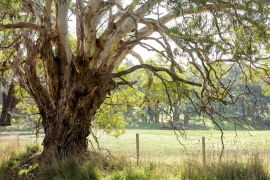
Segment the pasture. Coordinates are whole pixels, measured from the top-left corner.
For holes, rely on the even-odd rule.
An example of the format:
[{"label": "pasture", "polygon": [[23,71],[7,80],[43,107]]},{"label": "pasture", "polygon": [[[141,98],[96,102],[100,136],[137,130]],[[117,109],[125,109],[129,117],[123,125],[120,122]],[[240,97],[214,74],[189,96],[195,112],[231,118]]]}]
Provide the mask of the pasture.
[{"label": "pasture", "polygon": [[[215,160],[219,157],[222,150],[221,133],[220,131],[201,131],[189,130],[185,131],[185,137],[179,136],[179,132],[176,131],[177,135],[171,130],[128,130],[125,134],[117,138],[112,137],[102,133],[103,132],[98,132],[99,143],[101,147],[106,148],[111,151],[112,154],[125,154],[131,157],[136,157],[136,134],[140,134],[140,156],[142,159],[157,160],[164,161],[162,160],[176,161],[180,161],[186,158],[202,159],[202,137],[205,137],[206,151],[206,157],[208,161]],[[224,145],[224,151],[223,158],[247,158],[253,155],[259,155],[268,161],[270,154],[270,139],[269,135],[270,131],[224,131],[224,135],[223,139]]]},{"label": "pasture", "polygon": [[[150,174],[156,174],[156,177],[161,176],[160,171],[164,173],[162,177],[166,179],[182,179],[187,176],[187,179],[197,179],[197,177],[192,178],[190,175],[199,174],[205,169],[212,169],[221,164],[229,164],[230,168],[237,168],[237,165],[241,170],[240,164],[247,168],[249,163],[253,163],[259,161],[259,167],[256,169],[264,169],[269,175],[270,171],[269,165],[270,157],[270,140],[269,135],[270,131],[224,131],[224,141],[225,149],[221,161],[219,161],[220,155],[222,149],[221,138],[221,133],[218,131],[211,131],[189,130],[185,131],[185,137],[179,135],[177,131],[178,137],[173,130],[134,130],[129,130],[123,135],[117,138],[112,137],[99,130],[95,130],[103,153],[108,155],[107,148],[113,156],[117,158],[125,158],[126,165],[133,168],[132,172],[136,172],[139,168],[139,174],[146,174],[146,169],[148,170],[154,167],[155,173],[152,169]],[[0,162],[8,159],[15,152],[19,152],[25,150],[26,146],[36,142],[36,138],[35,133],[30,130],[26,131],[7,131],[2,129],[0,135]],[[113,173],[102,173],[98,179],[118,179],[123,176],[122,171],[118,171]],[[136,165],[136,134],[139,134],[140,152],[139,166]],[[202,137],[205,137],[206,160],[206,164],[201,163],[203,159],[202,152]],[[89,146],[98,151],[97,145],[91,137],[92,146],[89,141]],[[41,133],[36,143],[40,144],[44,135]],[[150,179],[146,177],[138,179]],[[183,177],[183,171],[185,175]],[[211,179],[212,177],[206,179]]]}]

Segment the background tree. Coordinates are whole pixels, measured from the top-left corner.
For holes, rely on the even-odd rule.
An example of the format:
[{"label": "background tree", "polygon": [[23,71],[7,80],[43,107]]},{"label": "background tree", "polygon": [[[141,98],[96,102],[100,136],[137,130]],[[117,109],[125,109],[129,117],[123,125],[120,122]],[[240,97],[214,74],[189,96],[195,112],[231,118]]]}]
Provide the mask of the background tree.
[{"label": "background tree", "polygon": [[2,92],[2,97],[3,101],[1,114],[0,121],[0,126],[11,126],[11,112],[19,102],[19,100],[18,98],[14,96],[14,90],[15,86],[13,80],[12,81],[8,86],[8,91],[5,90],[6,88],[2,86],[3,91]]},{"label": "background tree", "polygon": [[[18,98],[14,96],[14,89],[16,85],[14,80],[14,76],[10,69],[10,63],[16,53],[16,50],[21,42],[20,39],[21,36],[18,30],[14,31],[0,31],[0,35],[1,39],[0,44],[0,49],[5,50],[1,52],[0,57],[1,66],[0,70],[1,74],[0,85],[1,83],[2,97],[2,108],[0,120],[0,126],[11,126],[11,112],[19,102]],[[20,21],[22,16],[18,13],[16,11],[20,8],[20,4],[15,4],[9,1],[1,1],[0,6],[0,21],[6,23],[14,23],[14,21]],[[4,12],[8,10],[9,14]]]},{"label": "background tree", "polygon": [[[151,84],[150,71],[163,81],[175,86],[177,91],[183,93],[193,93],[199,100],[195,105],[198,112],[207,114],[211,117],[215,112],[213,103],[220,102],[225,105],[235,103],[238,97],[232,96],[231,92],[234,82],[225,83],[222,78],[230,69],[222,70],[222,63],[238,63],[242,68],[244,73],[254,67],[264,68],[267,76],[268,69],[266,65],[257,63],[263,61],[268,57],[264,53],[269,47],[267,38],[268,28],[267,24],[269,13],[266,4],[258,4],[259,1],[234,1],[230,0],[218,1],[211,0],[207,1],[188,0],[180,1],[140,0],[126,1],[110,0],[106,1],[98,0],[80,1],[58,0],[34,1],[28,0],[1,1],[1,4],[9,3],[17,6],[16,14],[20,14],[21,19],[16,19],[11,23],[6,21],[6,15],[10,13],[9,8],[1,9],[3,16],[0,26],[1,35],[5,37],[5,32],[9,31],[14,35],[10,36],[20,47],[7,43],[8,51],[13,48],[15,56],[11,66],[21,86],[33,97],[42,117],[42,122],[45,132],[43,156],[48,157],[62,157],[85,152],[88,146],[87,138],[91,131],[91,123],[95,114],[111,92],[121,85],[130,85],[134,83],[125,80],[123,76],[141,68],[147,69],[149,82],[146,94],[148,94]],[[158,67],[144,63],[140,58],[140,64],[119,72],[115,72],[125,57],[132,52],[136,45],[140,45],[148,50],[157,52],[165,57],[169,65],[165,67]],[[69,26],[71,22],[76,20],[76,50],[72,52],[72,43],[69,39],[73,32]],[[192,73],[194,77],[200,77],[203,81],[195,82],[185,78],[187,73]],[[174,54],[168,39],[172,39],[179,48]],[[176,26],[165,24],[175,19]],[[152,32],[157,32],[158,38],[151,36]],[[154,41],[160,48],[148,42]],[[3,54],[7,49],[1,48]],[[160,74],[167,73],[166,77]],[[43,71],[39,72],[40,66]]]}]

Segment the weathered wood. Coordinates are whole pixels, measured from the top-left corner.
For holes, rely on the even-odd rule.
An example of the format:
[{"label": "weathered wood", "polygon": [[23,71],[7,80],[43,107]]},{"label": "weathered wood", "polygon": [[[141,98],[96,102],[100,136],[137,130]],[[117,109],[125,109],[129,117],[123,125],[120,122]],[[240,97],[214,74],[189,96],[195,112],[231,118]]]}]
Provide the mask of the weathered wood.
[{"label": "weathered wood", "polygon": [[[74,154],[79,154],[87,151],[88,146],[88,142],[87,138],[90,134],[91,122],[92,117],[94,116],[97,110],[105,99],[107,94],[115,86],[112,84],[103,82],[99,80],[95,77],[89,77],[85,76],[87,77],[82,77],[82,82],[74,82],[73,87],[70,93],[63,96],[63,99],[59,100],[58,104],[56,108],[47,108],[43,107],[44,111],[41,112],[43,126],[46,134],[43,143],[44,146],[43,155],[47,156],[60,157],[65,157]],[[42,103],[37,105],[42,106]]]},{"label": "weathered wood", "polygon": [[202,149],[203,163],[204,167],[206,164],[206,157],[205,144],[205,137],[202,137]]},{"label": "weathered wood", "polygon": [[20,149],[20,136],[21,135],[17,134],[17,148]]},{"label": "weathered wood", "polygon": [[140,151],[139,138],[139,134],[136,134],[136,152],[137,162],[137,166],[139,166],[140,155]]}]

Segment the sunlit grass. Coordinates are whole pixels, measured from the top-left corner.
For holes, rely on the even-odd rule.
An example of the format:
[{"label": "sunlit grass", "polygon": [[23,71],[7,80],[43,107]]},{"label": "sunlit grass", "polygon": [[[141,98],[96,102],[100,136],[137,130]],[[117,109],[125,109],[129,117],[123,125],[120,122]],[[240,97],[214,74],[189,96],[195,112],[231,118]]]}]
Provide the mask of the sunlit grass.
[{"label": "sunlit grass", "polygon": [[[180,137],[179,138],[181,145],[173,131],[165,130],[127,130],[126,134],[123,135],[118,138],[114,138],[106,135],[99,131],[97,131],[101,147],[109,149],[113,155],[124,154],[132,160],[136,165],[136,133],[140,134],[140,162],[160,162],[170,164],[180,164],[186,162],[187,160],[199,162],[201,163],[203,158],[202,155],[202,137],[205,137],[206,145],[206,161],[209,165],[214,162],[216,163],[220,161],[220,156],[222,151],[221,134],[219,131],[186,131],[186,138]],[[268,139],[269,131],[240,131],[236,132],[232,131],[225,131],[223,140],[225,148],[221,160],[221,162],[233,161],[246,162],[252,157],[257,156],[263,159],[263,165],[269,173],[270,171],[268,164],[270,163],[270,138]]]},{"label": "sunlit grass", "polygon": [[[35,133],[31,130],[32,131],[27,130],[29,131],[18,130],[14,131],[12,129],[6,128],[1,127],[0,132],[0,162],[4,160],[4,161],[9,159],[11,155],[18,154],[25,151],[28,146],[36,143],[36,138]],[[42,134],[37,140],[37,144],[41,144],[41,143],[43,136]]]},{"label": "sunlit grass", "polygon": [[[157,156],[163,156],[165,153],[167,156],[174,155],[183,155],[189,152],[197,151],[201,151],[202,147],[202,143],[201,141],[202,137],[205,137],[206,143],[206,149],[209,153],[221,151],[222,150],[221,135],[220,131],[186,131],[186,138],[179,137],[180,144],[177,138],[173,131],[165,130],[127,130],[126,134],[123,135],[118,138],[111,137],[106,135],[99,131],[97,131],[98,136],[99,140],[101,146],[110,150],[113,152],[129,151],[132,152],[136,150],[136,134],[138,133],[140,136],[140,148],[141,152],[148,152],[152,155]],[[225,147],[225,151],[234,151],[243,150],[260,152],[264,152],[270,150],[270,138],[268,139],[269,131],[253,131],[249,132],[245,131],[240,131],[236,133],[233,131],[224,132],[224,136],[223,140]]]},{"label": "sunlit grass", "polygon": [[[269,178],[270,169],[268,164],[270,163],[270,138],[268,139],[269,131],[238,131],[237,133],[233,131],[224,131],[224,143],[225,147],[221,162],[220,157],[222,148],[221,141],[221,133],[218,131],[186,131],[186,139],[179,136],[180,144],[174,132],[169,130],[127,130],[126,134],[116,138],[107,135],[97,129],[96,133],[101,147],[110,150],[115,159],[113,161],[107,158],[90,160],[85,165],[77,164],[76,160],[64,162],[57,162],[51,167],[58,167],[57,172],[45,167],[42,175],[50,177],[72,178],[83,179],[86,177],[96,177],[96,179],[125,179],[129,178],[150,179],[209,179],[235,178],[242,179],[246,175],[251,176],[255,179],[262,174],[261,179]],[[22,132],[18,139],[16,132],[11,133],[11,136],[0,136],[0,162],[6,161],[15,153],[26,150],[27,145],[34,143],[36,139],[35,134],[30,132]],[[140,136],[140,162],[138,167],[136,164],[136,136],[137,132]],[[206,143],[206,164],[203,164],[202,149],[202,137],[205,137]],[[73,167],[72,172],[63,174],[60,172],[69,172],[69,167]],[[38,141],[39,145],[45,135],[41,135]],[[106,150],[101,152],[106,156],[108,155]],[[97,151],[98,149],[94,142],[94,147]],[[93,167],[98,164],[97,168]],[[80,173],[80,175],[75,174]]]},{"label": "sunlit grass", "polygon": [[0,161],[8,159],[12,153],[15,153],[17,151],[21,151],[25,150],[24,146],[22,144],[20,147],[20,142],[18,140],[17,136],[13,135],[15,136],[11,136],[1,137],[0,140]]}]

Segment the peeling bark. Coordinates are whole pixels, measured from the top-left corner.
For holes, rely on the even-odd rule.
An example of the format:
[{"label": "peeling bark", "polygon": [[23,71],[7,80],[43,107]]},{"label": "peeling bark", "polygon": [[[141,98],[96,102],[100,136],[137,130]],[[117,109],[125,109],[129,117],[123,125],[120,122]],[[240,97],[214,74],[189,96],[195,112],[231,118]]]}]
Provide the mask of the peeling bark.
[{"label": "peeling bark", "polygon": [[[89,74],[85,74],[82,78],[81,82],[74,81],[72,85],[72,90],[69,94],[65,94],[64,98],[60,100],[56,107],[44,106],[42,103],[38,104],[39,108],[42,109],[41,114],[43,121],[43,126],[45,130],[46,135],[43,142],[44,147],[43,154],[46,157],[50,156],[57,157],[65,157],[71,155],[82,153],[87,151],[88,143],[87,137],[90,133],[91,123],[92,118],[95,114],[97,110],[103,102],[106,97],[107,93],[115,87],[112,82],[103,82],[98,78]],[[83,83],[88,82],[87,85]]]}]

